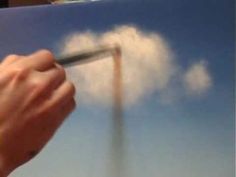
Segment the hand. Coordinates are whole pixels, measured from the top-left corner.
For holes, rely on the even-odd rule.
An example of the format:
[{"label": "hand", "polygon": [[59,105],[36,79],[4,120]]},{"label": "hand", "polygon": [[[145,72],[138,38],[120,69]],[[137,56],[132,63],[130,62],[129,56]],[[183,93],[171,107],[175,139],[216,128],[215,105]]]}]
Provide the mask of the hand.
[{"label": "hand", "polygon": [[0,172],[2,173],[2,177],[9,175],[14,169],[33,158],[44,146],[48,142],[62,122],[75,107],[75,103],[74,99],[75,89],[72,83],[66,80],[65,72],[63,68],[57,64],[52,53],[46,50],[42,50],[28,56],[23,56],[11,55],[5,58],[1,64],[0,62]]}]

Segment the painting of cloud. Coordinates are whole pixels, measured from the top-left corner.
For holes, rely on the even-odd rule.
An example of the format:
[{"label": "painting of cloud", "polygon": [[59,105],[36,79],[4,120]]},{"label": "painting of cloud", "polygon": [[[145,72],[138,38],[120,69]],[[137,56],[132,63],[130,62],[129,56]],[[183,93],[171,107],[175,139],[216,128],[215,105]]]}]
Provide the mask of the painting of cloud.
[{"label": "painting of cloud", "polygon": [[[64,44],[62,47],[62,54],[69,54],[82,51],[88,48],[93,48],[100,45],[118,44],[122,50],[122,55],[123,83],[125,91],[125,102],[129,104],[133,104],[137,102],[146,95],[149,95],[156,91],[160,94],[170,87],[171,87],[170,80],[175,79],[174,75],[179,67],[177,61],[174,61],[173,53],[164,38],[159,34],[155,32],[144,32],[137,28],[132,26],[123,25],[115,28],[110,31],[100,34],[91,31],[74,33],[66,37]],[[110,96],[111,96],[113,61],[110,59],[105,59],[103,60],[82,66],[74,67],[68,70],[78,83],[78,89],[82,97],[85,97],[84,101],[94,101],[102,103],[105,102],[109,104]],[[211,87],[212,79],[206,66],[203,61],[199,61],[188,69],[184,75],[177,79],[183,79],[187,92],[194,94],[200,94],[206,91]]]},{"label": "painting of cloud", "polygon": [[54,54],[56,60],[62,56],[69,55],[103,46],[119,45],[121,49],[121,57],[114,56],[106,56],[96,61],[80,65],[66,67],[67,77],[75,83],[77,91],[76,95],[77,107],[73,114],[67,119],[43,151],[32,161],[13,172],[11,176],[37,177],[41,176],[50,177],[176,177],[234,177],[234,159],[235,99],[234,94],[235,78],[234,4],[234,0],[215,0],[181,1],[177,0],[123,1],[109,0],[103,1],[40,6],[4,9],[0,10],[0,60],[9,54],[27,55],[39,49],[44,48],[51,50]]}]

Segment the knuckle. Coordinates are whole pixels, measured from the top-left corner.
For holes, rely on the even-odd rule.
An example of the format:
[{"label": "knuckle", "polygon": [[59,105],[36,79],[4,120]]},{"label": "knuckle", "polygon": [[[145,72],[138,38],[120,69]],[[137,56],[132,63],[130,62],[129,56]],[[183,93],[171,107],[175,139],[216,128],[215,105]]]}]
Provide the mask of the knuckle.
[{"label": "knuckle", "polygon": [[58,71],[61,78],[66,78],[66,73],[65,69],[61,67],[62,68],[58,68]]},{"label": "knuckle", "polygon": [[27,77],[30,70],[28,68],[24,67],[14,67],[11,71],[11,73],[15,79],[20,80],[22,80],[26,78]]},{"label": "knuckle", "polygon": [[68,86],[68,90],[71,95],[74,96],[76,91],[75,87],[73,83],[69,81],[67,81]]},{"label": "knuckle", "polygon": [[9,55],[8,55],[4,58],[3,63],[11,63],[19,59],[21,57],[19,55],[11,54]]},{"label": "knuckle", "polygon": [[74,99],[73,99],[68,103],[67,108],[67,112],[73,112],[71,111],[75,110],[76,106],[76,103]]},{"label": "knuckle", "polygon": [[20,58],[20,56],[15,54],[9,54],[11,55],[7,55],[5,58],[5,60],[12,60]]},{"label": "knuckle", "polygon": [[71,107],[73,111],[76,107],[76,101],[73,99],[71,106]]},{"label": "knuckle", "polygon": [[68,103],[65,108],[65,111],[68,113],[72,112],[76,107],[76,103],[73,97]]},{"label": "knuckle", "polygon": [[42,85],[41,82],[40,82],[37,80],[31,80],[29,83],[29,88],[30,86],[31,90],[38,90],[41,86]]},{"label": "knuckle", "polygon": [[46,83],[38,79],[33,79],[35,80],[31,80],[29,84],[29,86],[31,89],[31,91],[40,92],[46,87]]}]

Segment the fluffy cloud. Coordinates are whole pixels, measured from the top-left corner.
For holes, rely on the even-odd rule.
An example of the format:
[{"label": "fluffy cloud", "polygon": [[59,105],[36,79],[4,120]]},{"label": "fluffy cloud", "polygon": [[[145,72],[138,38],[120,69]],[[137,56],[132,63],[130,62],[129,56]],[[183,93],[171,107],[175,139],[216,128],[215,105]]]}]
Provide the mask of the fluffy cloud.
[{"label": "fluffy cloud", "polygon": [[[119,26],[110,31],[101,34],[91,31],[74,33],[68,36],[67,37],[62,47],[62,54],[68,54],[85,50],[89,48],[93,48],[99,45],[119,44],[122,49],[122,73],[124,94],[124,103],[130,105],[140,100],[144,97],[153,93],[158,93],[162,96],[166,94],[166,90],[173,86],[171,81],[176,78],[176,72],[179,67],[173,59],[172,51],[170,49],[167,43],[159,33],[144,32],[133,26],[127,26]],[[78,95],[83,102],[96,103],[102,103],[109,104],[112,99],[112,85],[114,64],[111,56],[105,59],[83,65],[72,67],[67,70],[71,78],[75,82],[79,94]],[[201,93],[211,86],[211,80],[204,64],[200,63],[191,67],[184,77],[184,81],[188,90],[193,93]]]},{"label": "fluffy cloud", "polygon": [[184,83],[185,87],[190,94],[197,94],[197,95],[201,94],[205,92],[211,87],[212,83],[212,79],[208,71],[206,66],[206,62],[202,61],[199,62],[194,64],[193,64],[184,75]]},{"label": "fluffy cloud", "polygon": [[[155,90],[162,91],[167,87],[173,73],[175,67],[172,61],[172,55],[165,41],[160,35],[153,33],[145,33],[134,27],[127,26],[116,27],[114,30],[102,34],[98,34],[91,32],[79,33],[71,35],[65,40],[62,53],[64,54],[71,53],[90,48],[92,48],[98,45],[107,44],[105,45],[114,44],[119,44],[122,48],[122,70],[124,94],[125,102],[129,104],[135,103],[139,99],[146,95],[153,93]],[[72,78],[77,84],[80,96],[85,98],[82,100],[96,102],[103,102],[107,103],[111,100],[111,96],[113,73],[113,60],[111,59],[105,59],[95,62],[70,68],[67,72],[71,73]]]}]

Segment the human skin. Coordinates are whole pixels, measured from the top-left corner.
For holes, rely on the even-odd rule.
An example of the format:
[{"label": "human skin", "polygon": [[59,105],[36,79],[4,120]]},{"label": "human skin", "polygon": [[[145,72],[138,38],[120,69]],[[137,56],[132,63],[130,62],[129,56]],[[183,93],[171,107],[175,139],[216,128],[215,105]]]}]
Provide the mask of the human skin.
[{"label": "human skin", "polygon": [[65,71],[61,66],[57,64],[52,53],[46,50],[41,50],[27,56],[9,55],[0,63],[0,177],[6,177],[16,168],[30,160],[41,151],[46,144],[52,137],[58,128],[75,107],[75,99],[74,101],[75,88],[73,84],[66,79]]}]

